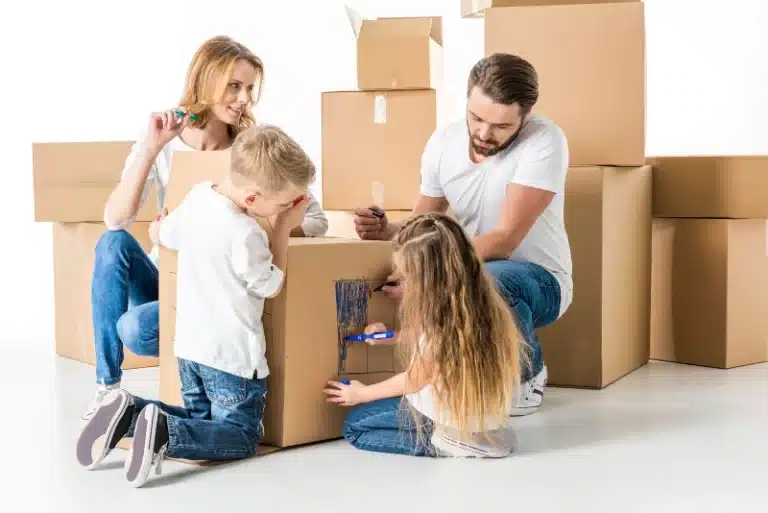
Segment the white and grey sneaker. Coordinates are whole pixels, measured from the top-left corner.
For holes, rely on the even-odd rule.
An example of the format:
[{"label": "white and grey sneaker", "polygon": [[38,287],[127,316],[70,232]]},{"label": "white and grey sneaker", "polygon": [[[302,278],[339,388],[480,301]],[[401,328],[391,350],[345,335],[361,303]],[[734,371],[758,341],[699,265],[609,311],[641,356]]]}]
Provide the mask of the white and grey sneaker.
[{"label": "white and grey sneaker", "polygon": [[98,385],[96,391],[96,392],[87,409],[80,417],[81,429],[90,420],[103,403],[104,398],[112,392],[112,391],[120,389],[120,384],[113,385]]},{"label": "white and grey sneaker", "polygon": [[168,449],[169,436],[167,420],[167,415],[154,404],[148,404],[140,413],[137,419],[130,450],[125,463],[125,472],[126,478],[133,487],[141,487],[146,481],[153,466],[156,466],[156,474],[161,474],[162,464]]},{"label": "white and grey sneaker", "polygon": [[544,390],[546,386],[548,377],[546,365],[540,372],[530,380],[522,383],[511,406],[509,416],[523,416],[528,415],[537,411],[541,405],[543,401]]},{"label": "white and grey sneaker", "polygon": [[134,409],[134,400],[132,396],[123,390],[109,390],[106,395],[102,397],[98,405],[83,427],[77,441],[76,448],[77,461],[88,470],[95,468],[109,453],[125,435],[129,430],[132,422]]},{"label": "white and grey sneaker", "polygon": [[480,434],[474,434],[467,440],[461,440],[457,433],[442,427],[436,427],[431,438],[431,442],[435,449],[438,457],[477,458],[502,458],[507,457],[514,451],[516,444],[516,435],[510,427],[505,426],[484,435]]}]

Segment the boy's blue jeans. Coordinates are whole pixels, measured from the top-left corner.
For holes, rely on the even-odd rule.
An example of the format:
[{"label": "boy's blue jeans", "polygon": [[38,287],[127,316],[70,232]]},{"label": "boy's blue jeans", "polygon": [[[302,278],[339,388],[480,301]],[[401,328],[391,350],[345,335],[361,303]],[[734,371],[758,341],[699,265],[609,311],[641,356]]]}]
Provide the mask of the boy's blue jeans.
[{"label": "boy's blue jeans", "polygon": [[95,249],[95,264],[92,279],[91,296],[92,316],[95,344],[97,382],[106,385],[120,383],[122,372],[121,368],[124,358],[123,343],[136,355],[157,357],[159,353],[158,269],[132,235],[126,231],[106,231],[99,240]]},{"label": "boy's blue jeans", "polygon": [[247,379],[183,359],[178,359],[184,407],[173,406],[158,402],[136,397],[133,421],[127,436],[132,438],[136,421],[142,409],[149,404],[154,404],[168,414],[168,429],[169,433],[168,456],[176,459],[224,461],[245,458],[255,453],[259,441],[263,435],[263,420],[267,388],[266,379]]},{"label": "boy's blue jeans", "polygon": [[543,369],[544,364],[541,344],[534,330],[555,321],[559,316],[561,293],[558,281],[551,273],[540,266],[530,262],[511,260],[495,260],[486,263],[486,269],[495,280],[497,290],[505,297],[509,306],[515,311],[519,327],[529,346],[530,367],[521,366],[521,381],[529,381]]}]

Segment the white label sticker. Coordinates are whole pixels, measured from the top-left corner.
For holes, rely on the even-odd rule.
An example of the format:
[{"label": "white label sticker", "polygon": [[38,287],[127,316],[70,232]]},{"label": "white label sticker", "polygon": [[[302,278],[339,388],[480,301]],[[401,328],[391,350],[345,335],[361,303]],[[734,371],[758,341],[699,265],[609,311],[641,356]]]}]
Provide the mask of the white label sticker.
[{"label": "white label sticker", "polygon": [[387,112],[387,101],[386,96],[382,94],[375,95],[374,108],[374,123],[379,124],[386,124]]},{"label": "white label sticker", "polygon": [[372,182],[372,200],[374,205],[380,208],[384,208],[384,184],[379,182]]}]

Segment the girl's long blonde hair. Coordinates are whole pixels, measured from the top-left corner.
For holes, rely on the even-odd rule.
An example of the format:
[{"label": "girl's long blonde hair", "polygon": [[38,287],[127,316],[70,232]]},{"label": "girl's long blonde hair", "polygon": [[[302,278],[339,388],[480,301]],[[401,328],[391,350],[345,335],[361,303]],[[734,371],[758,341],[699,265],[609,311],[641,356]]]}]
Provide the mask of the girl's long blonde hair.
[{"label": "girl's long blonde hair", "polygon": [[260,99],[264,78],[264,66],[260,58],[243,45],[226,36],[216,36],[204,42],[196,52],[188,68],[184,90],[179,106],[196,115],[198,119],[189,123],[190,127],[203,128],[210,121],[211,115],[209,107],[219,102],[224,95],[236,62],[242,59],[252,65],[256,72],[257,78],[254,88],[255,94],[245,106],[238,126],[230,126],[230,134],[233,138],[241,131],[251,126],[255,121],[251,108]]},{"label": "girl's long blonde hair", "polygon": [[521,365],[528,365],[524,343],[512,312],[495,287],[467,236],[459,224],[447,215],[432,213],[412,216],[394,238],[395,263],[405,289],[400,309],[400,347],[410,374],[426,368],[432,385],[436,411],[446,413],[450,418],[434,418],[435,423],[451,426],[462,434],[483,433],[500,425],[506,420],[515,391],[519,385]]}]

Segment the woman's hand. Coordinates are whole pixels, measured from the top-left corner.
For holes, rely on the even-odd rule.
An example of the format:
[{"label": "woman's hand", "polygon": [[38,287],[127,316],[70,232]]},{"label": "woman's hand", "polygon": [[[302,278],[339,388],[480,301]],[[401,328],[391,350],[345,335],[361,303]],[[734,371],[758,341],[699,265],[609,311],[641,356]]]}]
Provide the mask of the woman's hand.
[{"label": "woman's hand", "polygon": [[153,151],[158,152],[168,144],[173,139],[179,135],[188,124],[190,116],[187,114],[180,116],[176,113],[177,109],[172,109],[168,111],[151,113],[147,138],[148,145]]},{"label": "woman's hand", "polygon": [[354,380],[348,385],[336,381],[330,380],[328,382],[329,387],[323,390],[327,397],[325,401],[343,406],[353,406],[365,402],[364,395],[367,386],[358,381]]}]

